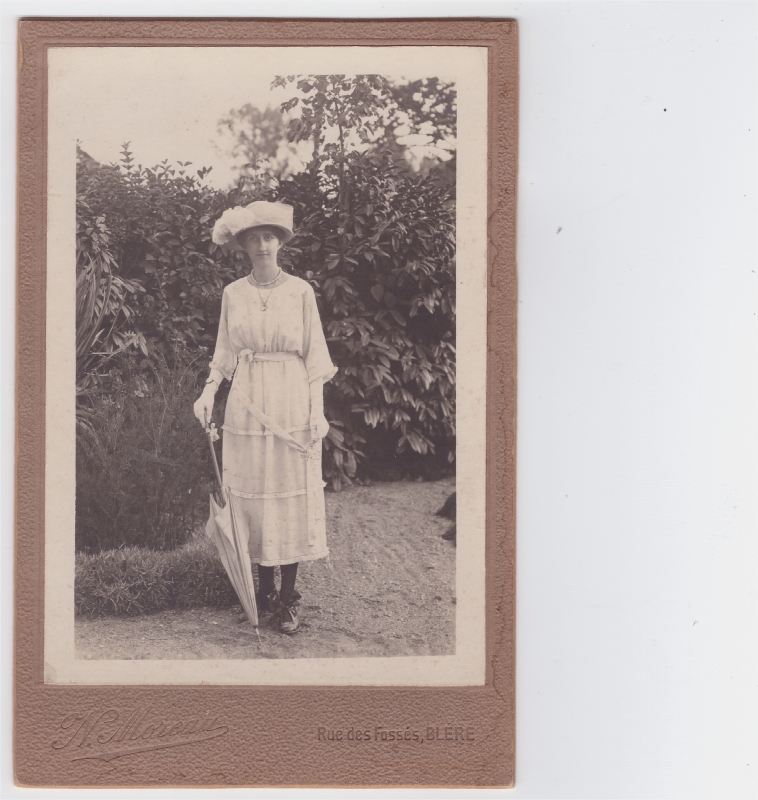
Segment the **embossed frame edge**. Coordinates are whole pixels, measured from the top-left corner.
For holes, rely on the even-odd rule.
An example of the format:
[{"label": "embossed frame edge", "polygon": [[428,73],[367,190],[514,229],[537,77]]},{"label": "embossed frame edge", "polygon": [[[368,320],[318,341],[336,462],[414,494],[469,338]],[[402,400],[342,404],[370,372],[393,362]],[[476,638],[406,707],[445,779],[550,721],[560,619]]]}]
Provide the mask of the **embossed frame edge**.
[{"label": "embossed frame edge", "polygon": [[[516,373],[516,215],[518,52],[516,21],[506,19],[297,20],[255,19],[59,19],[25,19],[19,22],[17,240],[16,494],[14,676],[14,775],[18,786],[136,786],[509,787],[514,784]],[[295,687],[192,686],[49,686],[43,681],[45,393],[45,311],[47,108],[46,53],[50,46],[99,46],[108,46],[395,45],[475,45],[489,48],[488,249],[486,551],[486,681],[483,687]],[[245,717],[235,735],[251,738],[262,753],[254,769],[229,757],[223,745],[199,760],[191,746],[178,756],[170,751],[131,757],[131,763],[105,781],[74,763],[57,759],[51,745],[59,720],[85,701],[136,707],[148,703],[163,709],[212,706],[230,711],[224,719],[234,722],[241,696],[261,714],[269,708],[284,722],[284,741],[294,742],[302,756],[299,769],[283,769],[276,750],[281,741],[260,742],[254,719]],[[393,708],[397,718],[448,714],[490,726],[466,758],[452,759],[441,749],[421,759],[403,755],[389,759],[373,750],[360,760],[346,751],[319,751],[299,733],[303,718],[325,713],[336,702],[347,710],[373,708],[385,718]]]}]

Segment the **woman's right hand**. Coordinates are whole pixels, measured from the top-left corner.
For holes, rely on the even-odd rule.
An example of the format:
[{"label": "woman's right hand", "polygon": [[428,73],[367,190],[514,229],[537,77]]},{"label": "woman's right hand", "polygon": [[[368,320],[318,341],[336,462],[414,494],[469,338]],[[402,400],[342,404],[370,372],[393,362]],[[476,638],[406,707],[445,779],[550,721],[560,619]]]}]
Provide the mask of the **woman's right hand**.
[{"label": "woman's right hand", "polygon": [[206,387],[194,405],[194,415],[205,429],[210,424],[213,410],[215,395],[217,387],[215,383],[209,383]]}]

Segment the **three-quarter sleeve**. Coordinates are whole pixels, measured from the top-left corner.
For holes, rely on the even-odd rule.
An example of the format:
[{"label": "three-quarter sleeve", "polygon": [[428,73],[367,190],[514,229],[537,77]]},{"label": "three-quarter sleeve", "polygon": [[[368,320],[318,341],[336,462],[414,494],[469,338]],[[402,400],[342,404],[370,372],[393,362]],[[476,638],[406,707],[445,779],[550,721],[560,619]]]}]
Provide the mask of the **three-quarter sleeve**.
[{"label": "three-quarter sleeve", "polygon": [[336,374],[337,370],[331,360],[323,330],[313,288],[309,284],[304,294],[304,326],[303,357],[310,383],[319,377],[324,382],[328,381]]},{"label": "three-quarter sleeve", "polygon": [[227,380],[231,380],[236,366],[236,357],[230,344],[228,327],[229,305],[229,299],[227,290],[225,289],[222,296],[221,312],[218,331],[216,347],[213,358],[210,364],[211,371],[216,371],[222,374]]}]

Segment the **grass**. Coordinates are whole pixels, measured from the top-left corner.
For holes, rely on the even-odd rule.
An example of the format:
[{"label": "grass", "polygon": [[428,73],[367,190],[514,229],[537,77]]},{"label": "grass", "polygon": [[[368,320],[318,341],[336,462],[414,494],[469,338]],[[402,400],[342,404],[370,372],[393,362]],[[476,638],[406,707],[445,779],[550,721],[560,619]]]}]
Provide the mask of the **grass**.
[{"label": "grass", "polygon": [[79,553],[76,557],[75,592],[75,611],[80,616],[125,616],[177,608],[190,608],[204,606],[232,606],[238,601],[213,543],[200,531],[182,546],[172,551],[154,551],[138,547],[126,547],[91,555]]}]

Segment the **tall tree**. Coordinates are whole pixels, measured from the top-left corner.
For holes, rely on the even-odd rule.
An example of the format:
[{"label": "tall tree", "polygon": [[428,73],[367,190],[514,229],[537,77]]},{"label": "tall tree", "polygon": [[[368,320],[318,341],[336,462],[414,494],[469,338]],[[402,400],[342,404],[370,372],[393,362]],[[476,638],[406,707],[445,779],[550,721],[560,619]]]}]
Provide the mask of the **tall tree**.
[{"label": "tall tree", "polygon": [[287,135],[290,141],[312,140],[311,164],[335,161],[339,174],[343,175],[347,150],[359,145],[364,149],[386,150],[392,153],[397,166],[404,171],[428,174],[438,167],[447,184],[454,184],[454,174],[457,122],[457,95],[453,84],[431,77],[397,85],[380,75],[311,75],[278,77],[271,88],[291,86],[299,92],[280,106],[285,114],[294,112],[287,125]]}]

